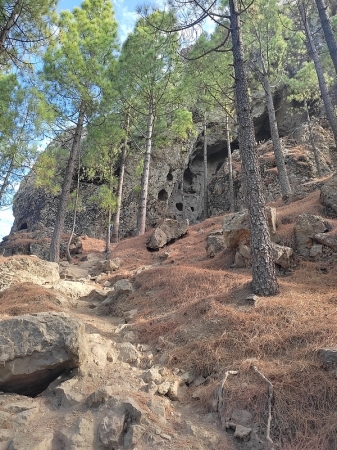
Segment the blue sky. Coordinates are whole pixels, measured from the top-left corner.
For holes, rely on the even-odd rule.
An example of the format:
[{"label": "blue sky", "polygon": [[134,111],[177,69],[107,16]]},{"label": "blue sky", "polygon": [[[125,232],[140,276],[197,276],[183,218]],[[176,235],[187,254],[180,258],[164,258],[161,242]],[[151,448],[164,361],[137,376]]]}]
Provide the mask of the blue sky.
[{"label": "blue sky", "polygon": [[[129,33],[132,32],[133,28],[138,17],[135,11],[136,7],[144,2],[144,0],[112,0],[113,2],[116,18],[119,30],[119,37],[121,41],[124,41]],[[11,208],[0,211],[0,241],[5,236],[9,234],[14,219],[13,217]],[[76,6],[80,6],[83,0],[59,0],[59,5],[58,9],[59,11],[67,9],[72,10]]]}]

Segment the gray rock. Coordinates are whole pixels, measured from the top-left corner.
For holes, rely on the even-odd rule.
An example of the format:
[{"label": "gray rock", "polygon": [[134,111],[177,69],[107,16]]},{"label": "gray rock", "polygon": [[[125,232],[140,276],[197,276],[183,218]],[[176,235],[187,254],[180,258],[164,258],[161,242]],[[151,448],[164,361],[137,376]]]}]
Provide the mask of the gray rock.
[{"label": "gray rock", "polygon": [[335,174],[322,186],[321,191],[320,200],[323,205],[329,208],[335,213],[337,213],[337,174]]},{"label": "gray rock", "polygon": [[321,360],[323,365],[327,367],[332,366],[337,366],[337,348],[323,348],[318,350],[318,354]]},{"label": "gray rock", "polygon": [[337,234],[335,233],[318,233],[314,235],[314,239],[321,244],[322,244],[334,250],[335,251],[337,251]]},{"label": "gray rock", "polygon": [[234,436],[235,437],[242,440],[249,440],[252,429],[241,425],[236,425]]},{"label": "gray rock", "polygon": [[123,431],[124,421],[124,416],[121,412],[117,411],[110,411],[102,420],[98,427],[98,433],[99,439],[102,444],[104,448],[114,448],[119,446],[120,437]]},{"label": "gray rock", "polygon": [[91,450],[98,447],[95,437],[95,428],[93,419],[91,413],[87,413],[84,417],[79,418],[72,427],[60,430],[58,436],[65,449],[70,450],[75,450],[79,449],[84,450]]},{"label": "gray rock", "polygon": [[48,262],[32,256],[20,256],[22,257],[9,258],[0,263],[0,291],[6,289],[15,283],[28,282],[39,285],[52,286],[59,281],[59,268],[57,263]]},{"label": "gray rock", "polygon": [[133,289],[132,283],[128,282],[130,281],[126,279],[120,279],[122,280],[118,280],[113,286],[115,294],[128,294],[134,292],[134,287]]},{"label": "gray rock", "polygon": [[158,370],[158,369],[153,367],[153,368],[150,369],[144,372],[143,371],[142,378],[146,384],[147,383],[153,382],[157,384],[158,385],[161,383],[162,379],[162,377]]},{"label": "gray rock", "polygon": [[128,342],[124,342],[124,343],[117,344],[116,347],[118,351],[118,359],[121,361],[128,363],[136,363],[141,358],[141,354],[138,351],[135,346]]},{"label": "gray rock", "polygon": [[124,442],[123,440],[124,448],[128,450],[130,449],[134,449],[136,445],[141,439],[145,431],[145,430],[142,426],[135,424],[131,424],[127,430],[127,431],[124,436]]},{"label": "gray rock", "polygon": [[[243,210],[236,213],[232,213],[224,215],[223,224],[223,233],[225,248],[234,249],[238,247],[242,244],[249,245],[250,243],[250,227],[248,211],[247,210]],[[265,209],[266,217],[269,229],[272,235],[276,232],[276,209],[271,207],[266,207]]]},{"label": "gray rock", "polygon": [[99,272],[110,272],[115,271],[119,269],[122,263],[122,260],[119,258],[116,258],[107,260],[101,261],[99,261],[97,268]]},{"label": "gray rock", "polygon": [[218,253],[225,249],[225,243],[223,235],[223,230],[221,229],[208,234],[206,241],[206,248],[207,256],[212,258],[213,257]]},{"label": "gray rock", "polygon": [[175,220],[171,219],[166,219],[160,226],[156,228],[152,234],[148,239],[146,243],[148,249],[158,249],[169,243],[174,240],[180,238],[186,234],[188,229],[189,223],[187,219],[180,221]]},{"label": "gray rock", "polygon": [[91,394],[89,396],[87,399],[86,403],[89,407],[93,407],[95,408],[99,406],[104,403],[113,396],[115,392],[112,386],[106,386],[104,387],[99,389],[95,391]]},{"label": "gray rock", "polygon": [[162,395],[166,395],[170,389],[171,383],[167,381],[163,381],[165,382],[159,384],[157,388],[157,390],[158,394]]},{"label": "gray rock", "polygon": [[79,366],[85,358],[85,338],[84,325],[64,314],[48,313],[39,313],[35,315],[25,315],[0,321],[0,344],[1,352],[0,375],[0,391],[14,392],[26,395],[35,395],[47,388],[48,384],[64,372]]},{"label": "gray rock", "polygon": [[314,244],[310,249],[309,256],[312,258],[317,258],[321,256],[322,256],[323,252],[323,246],[318,244]]},{"label": "gray rock", "polygon": [[291,263],[291,259],[293,255],[293,249],[289,247],[280,245],[272,242],[272,248],[275,265],[276,264],[280,266],[284,269],[285,269],[289,268]]},{"label": "gray rock", "polygon": [[295,233],[296,249],[299,254],[305,257],[309,256],[311,247],[313,246],[313,239],[315,235],[319,233],[323,233],[329,230],[329,225],[322,217],[308,214],[303,214],[298,216],[294,229]]},{"label": "gray rock", "polygon": [[231,420],[235,422],[237,425],[241,425],[247,427],[251,426],[252,424],[253,417],[252,413],[247,410],[238,409],[234,409],[231,415]]}]

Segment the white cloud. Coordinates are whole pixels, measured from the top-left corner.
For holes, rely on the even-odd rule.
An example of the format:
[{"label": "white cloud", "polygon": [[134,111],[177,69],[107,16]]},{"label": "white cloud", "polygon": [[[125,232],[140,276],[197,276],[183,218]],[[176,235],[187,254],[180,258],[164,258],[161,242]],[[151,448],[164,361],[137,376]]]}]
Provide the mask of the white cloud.
[{"label": "white cloud", "polygon": [[14,219],[11,208],[9,208],[4,210],[0,210],[0,239],[1,239],[5,236],[9,235]]},{"label": "white cloud", "polygon": [[127,7],[123,6],[124,7],[116,7],[116,16],[119,26],[119,36],[121,41],[124,42],[129,34],[133,31],[136,22],[139,18],[139,15],[134,11],[130,11]]}]

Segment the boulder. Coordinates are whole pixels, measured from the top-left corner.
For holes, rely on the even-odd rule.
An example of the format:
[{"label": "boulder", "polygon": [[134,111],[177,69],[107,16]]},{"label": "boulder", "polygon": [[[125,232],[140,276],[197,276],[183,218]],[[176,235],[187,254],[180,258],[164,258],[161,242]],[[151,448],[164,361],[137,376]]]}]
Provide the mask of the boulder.
[{"label": "boulder", "polygon": [[129,294],[135,291],[131,283],[126,279],[122,279],[120,280],[119,280],[113,285],[114,295],[128,294]]},{"label": "boulder", "polygon": [[189,224],[188,220],[179,221],[171,219],[166,219],[160,226],[156,228],[152,234],[148,239],[146,243],[147,248],[152,249],[158,249],[171,242],[185,235],[187,232]]},{"label": "boulder", "polygon": [[295,233],[296,250],[301,256],[308,257],[310,254],[310,250],[314,243],[314,236],[329,231],[330,227],[328,223],[322,217],[314,215],[308,214],[303,214],[298,216],[294,229]]},{"label": "boulder", "polygon": [[321,244],[322,244],[332,249],[333,251],[337,251],[337,233],[333,233],[331,232],[329,233],[318,233],[314,235],[314,239]]},{"label": "boulder", "polygon": [[41,285],[52,286],[59,281],[59,267],[57,263],[49,262],[40,259],[34,256],[19,256],[15,257],[11,257],[0,263],[0,291],[6,289],[12,285],[12,284],[24,282],[30,282],[34,284]]},{"label": "boulder", "polygon": [[225,244],[223,234],[223,230],[221,229],[208,234],[206,242],[206,248],[207,256],[212,258],[213,257],[218,253],[225,249]]},{"label": "boulder", "polygon": [[25,395],[34,396],[45,390],[50,383],[63,373],[79,366],[85,358],[85,336],[84,325],[63,313],[38,313],[34,315],[24,315],[0,321],[0,346],[1,350],[0,373],[0,391],[17,393]]},{"label": "boulder", "polygon": [[115,271],[119,269],[122,263],[122,260],[119,258],[113,258],[115,259],[110,259],[102,261],[99,261],[97,265],[97,270],[98,268],[99,273],[104,272],[110,272]]},{"label": "boulder", "polygon": [[337,173],[336,173],[323,185],[321,189],[320,200],[322,204],[330,209],[335,213],[337,213]]},{"label": "boulder", "polygon": [[318,354],[321,360],[324,367],[337,366],[337,348],[322,348],[318,350]]},{"label": "boulder", "polygon": [[[223,232],[224,242],[225,248],[234,249],[238,247],[242,244],[249,245],[250,243],[250,227],[248,211],[247,210],[243,210],[236,213],[227,214],[223,220]],[[276,231],[276,209],[271,207],[266,207],[265,210],[266,217],[270,233],[273,235]]]},{"label": "boulder", "polygon": [[289,247],[280,245],[275,243],[272,243],[272,247],[274,260],[275,264],[279,265],[280,266],[284,269],[286,269],[290,267],[291,258],[293,254],[293,249]]}]

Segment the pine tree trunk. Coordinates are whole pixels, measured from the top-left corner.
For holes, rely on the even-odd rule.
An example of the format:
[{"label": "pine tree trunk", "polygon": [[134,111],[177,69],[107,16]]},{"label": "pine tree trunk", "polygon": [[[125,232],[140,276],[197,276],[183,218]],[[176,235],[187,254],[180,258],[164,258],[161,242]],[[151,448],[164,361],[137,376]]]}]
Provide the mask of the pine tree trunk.
[{"label": "pine tree trunk", "polygon": [[336,74],[337,74],[337,42],[333,31],[331,25],[330,20],[328,16],[326,11],[327,7],[325,4],[324,0],[316,0],[316,5],[318,10],[321,23],[325,38],[329,51],[331,58],[333,62]]},{"label": "pine tree trunk", "polygon": [[229,185],[230,205],[230,212],[234,212],[235,210],[235,197],[234,193],[233,176],[232,156],[231,151],[230,135],[229,126],[228,116],[226,114],[226,136],[227,142],[228,156],[229,176]]},{"label": "pine tree trunk", "polygon": [[146,216],[148,189],[150,166],[152,143],[152,137],[154,117],[154,104],[153,97],[151,97],[149,104],[148,121],[147,126],[145,155],[141,189],[140,202],[138,216],[137,235],[141,235],[145,233],[146,225]]},{"label": "pine tree trunk", "polygon": [[14,155],[11,159],[9,167],[7,171],[3,182],[0,189],[0,207],[6,205],[2,205],[2,198],[4,195],[6,189],[9,184],[9,178],[12,171],[14,167],[14,162],[15,160]]},{"label": "pine tree trunk", "polygon": [[324,73],[320,59],[314,42],[312,36],[308,21],[306,15],[305,9],[302,0],[298,4],[298,5],[306,36],[308,47],[314,62],[315,67],[322,98],[326,112],[332,131],[334,135],[335,145],[337,145],[337,121],[333,106],[330,99],[324,75]]},{"label": "pine tree trunk", "polygon": [[70,251],[70,247],[71,243],[75,230],[76,223],[77,217],[77,211],[79,195],[80,183],[80,153],[79,151],[78,164],[78,172],[77,181],[76,194],[74,208],[73,222],[72,229],[67,245],[66,252],[66,257],[68,262],[70,263],[72,259],[71,256]]},{"label": "pine tree trunk", "polygon": [[322,177],[322,173],[321,166],[318,153],[317,147],[316,147],[312,129],[309,111],[308,105],[306,99],[305,101],[305,105],[306,109],[308,126],[309,132],[310,141],[314,155],[317,171],[320,178]]},{"label": "pine tree trunk", "polygon": [[70,192],[75,165],[80,146],[85,114],[85,104],[82,100],[81,104],[77,124],[75,131],[71,149],[64,181],[62,186],[62,190],[56,219],[51,243],[50,248],[50,261],[55,262],[59,262],[60,254],[60,248],[61,236],[63,229],[65,220],[68,197]]},{"label": "pine tree trunk", "polygon": [[204,207],[204,219],[208,219],[208,187],[207,178],[208,174],[207,151],[207,123],[206,121],[207,117],[205,112],[204,115],[204,121],[203,125],[204,139],[203,154],[204,176]]},{"label": "pine tree trunk", "polygon": [[182,208],[182,220],[185,220],[186,216],[185,209],[185,203],[184,186],[184,170],[182,170],[181,177],[181,190]]},{"label": "pine tree trunk", "polygon": [[272,93],[270,85],[268,76],[264,70],[263,79],[263,84],[265,92],[266,97],[268,114],[271,134],[276,165],[278,172],[278,177],[281,189],[282,197],[286,198],[291,195],[292,192],[287,172],[283,154],[282,149],[281,142],[279,137],[278,126],[276,118],[275,110]]},{"label": "pine tree trunk", "polygon": [[[106,240],[105,251],[107,259],[110,258],[111,235],[111,227],[112,209],[111,205],[109,205],[108,214],[108,220],[107,229]],[[113,163],[111,153],[110,153],[109,184],[109,188],[110,196],[113,189]]]},{"label": "pine tree trunk", "polygon": [[128,112],[127,116],[125,132],[126,132],[123,148],[121,161],[119,179],[118,184],[117,205],[117,209],[115,217],[115,222],[114,226],[113,239],[114,243],[119,241],[119,235],[120,217],[122,201],[123,188],[125,169],[126,160],[128,144],[127,145],[129,132],[130,116]]},{"label": "pine tree trunk", "polygon": [[265,296],[276,295],[279,291],[278,283],[276,276],[270,237],[265,211],[265,202],[262,187],[262,182],[255,140],[254,130],[248,93],[248,88],[244,64],[244,58],[243,47],[240,24],[240,18],[237,7],[237,0],[229,0],[232,41],[232,47],[234,63],[235,79],[235,87],[238,121],[240,151],[246,188],[247,202],[250,220],[252,265],[252,286],[254,293]]}]

